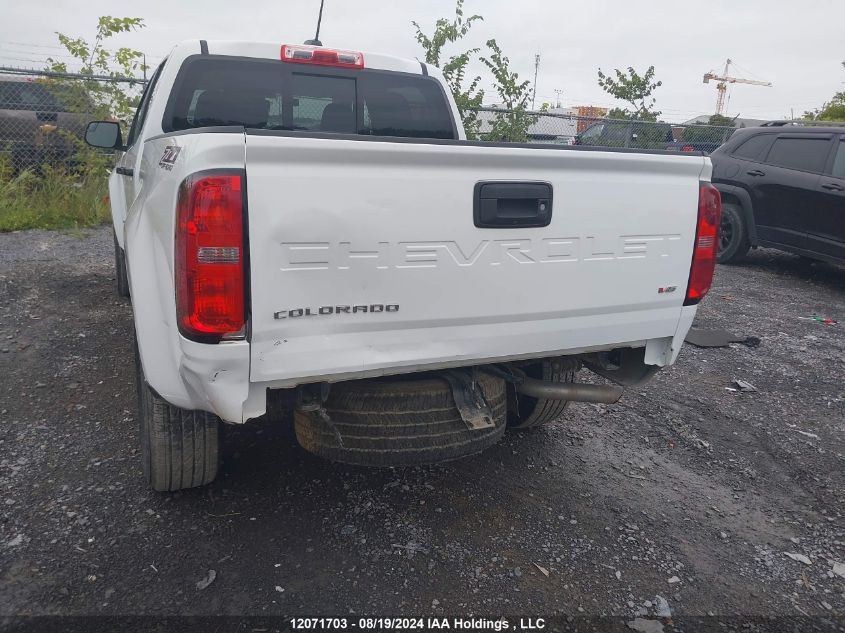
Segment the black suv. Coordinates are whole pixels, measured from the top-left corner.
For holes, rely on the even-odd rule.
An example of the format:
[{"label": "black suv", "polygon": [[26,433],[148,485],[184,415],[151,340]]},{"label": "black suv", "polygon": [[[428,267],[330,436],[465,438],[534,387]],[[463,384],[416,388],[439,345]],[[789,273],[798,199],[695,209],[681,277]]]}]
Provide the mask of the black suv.
[{"label": "black suv", "polygon": [[817,127],[774,122],[757,127],[738,130],[727,143],[712,153],[713,183],[722,194],[723,206],[718,257],[720,263],[734,262],[746,254],[750,247],[770,247],[829,262],[845,264],[845,127]]}]

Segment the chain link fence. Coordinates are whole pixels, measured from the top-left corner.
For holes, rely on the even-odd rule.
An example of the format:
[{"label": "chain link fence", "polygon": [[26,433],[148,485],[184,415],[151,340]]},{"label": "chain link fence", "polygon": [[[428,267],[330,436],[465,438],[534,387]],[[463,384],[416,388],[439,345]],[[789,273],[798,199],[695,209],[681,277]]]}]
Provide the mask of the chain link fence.
[{"label": "chain link fence", "polygon": [[[73,170],[91,156],[81,139],[88,120],[113,117],[99,98],[104,84],[119,85],[124,92],[139,95],[145,80],[30,70],[0,67],[0,173],[40,169],[45,165]],[[726,141],[735,131],[735,127],[612,119],[602,116],[603,111],[597,108],[555,109],[531,112],[482,107],[472,111],[468,118],[468,136],[486,141],[630,148],[710,153]]]},{"label": "chain link fence", "polygon": [[482,107],[471,110],[466,127],[472,137],[483,141],[592,146],[710,153],[726,142],[737,129],[748,126],[783,127],[845,126],[845,122],[817,121],[803,119],[766,121],[750,120],[738,121],[735,126],[716,126],[696,122],[674,123],[609,118],[596,113],[601,108],[587,107],[536,111],[516,111],[493,107]]},{"label": "chain link fence", "polygon": [[131,93],[140,91],[144,81],[94,75],[85,75],[0,67],[0,173],[18,173],[25,170],[37,171],[43,166],[76,169],[92,157],[83,141],[84,131],[88,121],[99,118],[113,118],[107,105],[99,97],[105,84],[120,85],[122,90]]},{"label": "chain link fence", "polygon": [[[91,155],[81,140],[88,120],[113,117],[99,98],[104,84],[118,85],[126,93],[139,95],[145,80],[16,69],[0,67],[0,173],[39,169],[44,165],[74,169]],[[700,151],[710,153],[726,141],[735,131],[734,127],[608,119],[599,108],[554,109],[530,112],[483,107],[472,111],[467,127],[469,136],[485,141],[649,149],[663,149],[682,152]]]},{"label": "chain link fence", "polygon": [[579,114],[578,110],[584,111],[597,110],[593,108],[572,109],[576,112],[554,111],[518,111],[487,107],[474,109],[469,118],[469,132],[481,140],[501,142],[517,142],[543,144],[596,146],[601,147],[669,150],[683,152],[700,152],[710,153],[729,139],[736,129],[732,126],[716,126],[697,124],[681,124],[609,118],[592,114]]},{"label": "chain link fence", "polygon": [[91,226],[103,223],[109,219],[107,175],[115,159],[115,153],[95,150],[84,143],[84,134],[87,123],[95,119],[114,119],[114,103],[134,103],[143,85],[143,81],[104,76],[85,75],[0,67],[0,231],[34,228],[59,228]]}]

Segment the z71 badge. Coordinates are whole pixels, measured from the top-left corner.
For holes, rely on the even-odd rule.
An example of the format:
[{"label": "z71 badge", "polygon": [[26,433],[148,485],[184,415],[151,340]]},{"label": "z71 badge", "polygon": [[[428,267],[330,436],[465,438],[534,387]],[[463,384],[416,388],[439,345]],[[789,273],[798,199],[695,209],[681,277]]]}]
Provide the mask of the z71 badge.
[{"label": "z71 badge", "polygon": [[171,171],[176,162],[181,151],[181,147],[175,146],[166,146],[158,165],[162,168],[168,171]]}]

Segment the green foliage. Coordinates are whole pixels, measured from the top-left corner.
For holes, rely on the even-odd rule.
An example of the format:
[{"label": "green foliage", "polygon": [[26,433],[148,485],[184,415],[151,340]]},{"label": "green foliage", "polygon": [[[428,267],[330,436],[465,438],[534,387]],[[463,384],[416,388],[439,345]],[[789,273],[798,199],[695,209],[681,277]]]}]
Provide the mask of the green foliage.
[{"label": "green foliage", "polygon": [[606,118],[613,119],[631,119],[627,111],[621,108],[616,107],[609,110],[607,114]]},{"label": "green foliage", "polygon": [[717,114],[712,114],[708,121],[708,125],[714,126],[729,127],[735,127],[735,119],[733,118]]},{"label": "green foliage", "polygon": [[110,216],[107,200],[107,180],[101,175],[90,173],[75,173],[64,169],[42,166],[37,170],[26,170],[15,174],[8,162],[0,162],[0,232],[36,228],[50,229],[95,226],[109,221]]},{"label": "green foliage", "polygon": [[835,94],[831,100],[827,102],[820,108],[812,111],[808,111],[804,113],[804,118],[809,120],[839,122],[845,121],[845,92],[840,92]]},{"label": "green foliage", "polygon": [[[141,51],[125,47],[110,51],[103,45],[114,35],[144,28],[142,18],[100,16],[93,44],[81,37],[71,37],[57,31],[58,42],[81,63],[80,75],[104,75],[118,79],[131,79],[146,69]],[[115,117],[120,120],[130,119],[139,98],[138,91],[127,90],[125,83],[89,81],[82,84],[78,82],[53,81],[50,87],[66,102],[82,99],[82,93],[94,104],[96,111],[92,113],[102,117]],[[66,63],[48,57],[47,71],[66,73],[68,69]]]},{"label": "green foliage", "polygon": [[450,21],[445,18],[438,19],[435,24],[435,29],[431,36],[426,35],[416,21],[411,22],[416,29],[416,39],[425,52],[425,62],[440,68],[454,96],[457,105],[460,111],[467,137],[471,139],[477,138],[480,123],[477,108],[481,106],[484,94],[479,88],[481,77],[476,75],[465,87],[467,67],[472,59],[478,52],[478,47],[452,56],[444,63],[442,59],[443,50],[447,44],[452,44],[464,38],[470,30],[474,22],[484,20],[480,15],[473,15],[465,18],[463,8],[464,0],[457,0],[455,18]]},{"label": "green foliage", "polygon": [[[70,128],[59,128],[52,133],[62,138],[56,145],[68,148],[59,158],[45,158],[41,164],[22,169],[20,165],[12,165],[9,156],[0,156],[0,232],[33,228],[71,228],[97,225],[109,221],[107,173],[113,162],[113,156],[87,146],[79,135]],[[145,69],[142,52],[126,47],[110,50],[104,46],[115,34],[130,32],[144,26],[141,18],[117,18],[105,16],[99,18],[96,33],[92,41],[57,32],[59,41],[69,54],[80,62],[82,75],[104,75],[118,79],[134,78]],[[90,118],[129,120],[134,112],[141,90],[131,88],[131,84],[57,78],[50,78],[39,81],[47,88],[63,110],[86,115]],[[59,73],[68,73],[67,63],[48,57],[46,70]]]},{"label": "green foliage", "polygon": [[486,140],[497,141],[525,142],[529,139],[527,134],[529,126],[536,122],[537,117],[529,113],[529,105],[533,96],[534,90],[529,80],[520,81],[518,73],[511,71],[509,58],[504,55],[495,39],[489,39],[486,44],[490,52],[489,57],[481,57],[480,61],[492,72],[495,82],[495,89],[501,101],[502,105],[507,111],[496,115],[491,132],[486,135]]},{"label": "green foliage", "polygon": [[[474,48],[452,56],[445,63],[442,57],[444,48],[465,38],[474,23],[483,19],[479,14],[465,17],[463,8],[464,0],[457,0],[454,20],[442,18],[435,23],[435,29],[431,37],[425,34],[417,22],[412,22],[416,30],[416,39],[425,52],[425,62],[440,67],[453,94],[461,115],[467,138],[476,140],[479,136],[480,122],[478,109],[482,104],[484,93],[480,88],[481,76],[476,76],[465,87],[467,67],[481,49]],[[496,92],[502,103],[503,112],[495,114],[491,132],[482,135],[488,140],[527,141],[528,127],[538,119],[527,112],[535,90],[529,81],[520,81],[517,73],[510,71],[509,60],[502,52],[494,38],[487,41],[488,55],[478,58],[492,73]],[[547,103],[541,109],[547,109]]]},{"label": "green foliage", "polygon": [[661,112],[653,109],[655,104],[655,99],[651,96],[655,90],[662,85],[662,81],[654,81],[655,67],[651,65],[643,75],[638,74],[634,68],[629,67],[626,73],[615,68],[615,78],[607,75],[599,68],[598,73],[598,84],[606,92],[615,98],[630,104],[630,109],[614,109],[614,112],[623,114],[623,118],[647,121],[656,121]]},{"label": "green foliage", "polygon": [[[812,111],[808,111],[804,113],[804,119],[819,121],[833,121],[838,122],[845,121],[845,92],[839,92],[834,95],[830,101],[826,102],[823,106]],[[845,60],[841,63],[845,68]]]}]

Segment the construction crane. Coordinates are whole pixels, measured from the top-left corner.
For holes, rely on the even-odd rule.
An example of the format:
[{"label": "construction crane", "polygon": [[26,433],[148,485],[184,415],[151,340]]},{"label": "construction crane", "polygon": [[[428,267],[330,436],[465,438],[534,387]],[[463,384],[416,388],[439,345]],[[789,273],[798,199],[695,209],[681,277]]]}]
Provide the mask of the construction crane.
[{"label": "construction crane", "polygon": [[738,83],[771,87],[772,82],[759,81],[733,77],[728,75],[730,65],[733,63],[731,59],[727,59],[724,72],[721,76],[711,71],[705,74],[703,78],[703,83],[709,83],[711,80],[718,81],[717,88],[716,114],[724,116],[725,112],[725,101],[728,85]]}]

